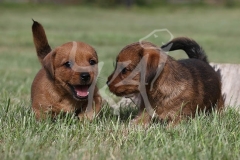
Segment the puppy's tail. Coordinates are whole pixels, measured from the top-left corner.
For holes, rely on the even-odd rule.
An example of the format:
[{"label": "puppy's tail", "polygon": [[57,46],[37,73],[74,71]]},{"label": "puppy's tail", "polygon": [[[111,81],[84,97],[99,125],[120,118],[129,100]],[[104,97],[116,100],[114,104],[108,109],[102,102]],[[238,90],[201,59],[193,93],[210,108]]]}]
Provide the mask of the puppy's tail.
[{"label": "puppy's tail", "polygon": [[38,57],[41,63],[42,63],[42,61],[46,55],[50,52],[51,52],[51,48],[48,43],[48,42],[44,29],[42,25],[36,21],[33,20],[32,30],[33,36],[33,38],[37,54]]},{"label": "puppy's tail", "polygon": [[185,51],[189,58],[192,58],[201,60],[207,63],[209,63],[206,55],[204,51],[200,45],[195,41],[191,39],[183,37],[179,37],[177,38],[176,38],[166,44],[161,46],[161,48],[165,51],[169,51],[180,50],[180,49]]}]

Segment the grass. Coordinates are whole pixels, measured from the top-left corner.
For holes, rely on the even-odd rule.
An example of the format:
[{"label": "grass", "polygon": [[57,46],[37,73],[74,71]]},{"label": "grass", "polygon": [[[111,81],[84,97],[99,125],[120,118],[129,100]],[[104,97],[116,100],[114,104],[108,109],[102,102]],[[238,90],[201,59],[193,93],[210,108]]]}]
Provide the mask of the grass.
[{"label": "grass", "polygon": [[3,104],[0,110],[1,116],[1,127],[0,140],[1,138],[0,154],[2,159],[94,159],[188,159],[239,159],[240,136],[239,127],[240,118],[238,113],[234,110],[228,109],[226,113],[221,117],[215,113],[210,116],[201,115],[187,123],[183,123],[175,128],[167,129],[162,125],[158,124],[154,124],[147,129],[140,127],[130,127],[128,119],[121,118],[121,115],[130,114],[130,112],[122,111],[119,117],[112,115],[110,108],[105,106],[99,118],[90,123],[89,121],[80,122],[71,115],[61,119],[57,119],[55,123],[50,121],[40,122],[36,122],[30,108],[26,109],[24,104],[9,104],[9,99],[1,100]]},{"label": "grass", "polygon": [[[33,18],[44,25],[50,43],[53,48],[66,42],[76,40],[87,42],[96,48],[100,59],[104,64],[99,82],[100,86],[104,86],[107,77],[113,70],[112,64],[117,54],[125,45],[137,41],[154,30],[166,28],[175,36],[187,36],[193,38],[203,46],[211,62],[240,63],[239,44],[239,15],[240,11],[237,7],[231,9],[219,7],[211,8],[184,6],[169,6],[151,9],[136,8],[128,9],[121,8],[115,9],[106,9],[76,6],[53,6],[30,4],[26,5],[6,4],[0,4],[0,76],[0,159],[105,159],[236,159],[240,159],[239,149],[240,145],[240,114],[229,107],[221,117],[214,113],[209,116],[201,115],[189,122],[184,122],[175,128],[167,129],[162,124],[154,124],[147,129],[140,127],[133,127],[129,125],[129,120],[132,114],[132,109],[125,109],[118,115],[114,115],[112,110],[109,106],[105,105],[99,118],[91,122],[80,122],[71,115],[61,119],[57,119],[54,123],[50,121],[36,122],[30,107],[30,89],[32,81],[40,66],[38,62],[32,40],[31,26]],[[169,34],[163,33],[156,39],[148,39],[159,45],[169,39]],[[186,57],[183,52],[174,52],[170,55],[178,58]]]}]

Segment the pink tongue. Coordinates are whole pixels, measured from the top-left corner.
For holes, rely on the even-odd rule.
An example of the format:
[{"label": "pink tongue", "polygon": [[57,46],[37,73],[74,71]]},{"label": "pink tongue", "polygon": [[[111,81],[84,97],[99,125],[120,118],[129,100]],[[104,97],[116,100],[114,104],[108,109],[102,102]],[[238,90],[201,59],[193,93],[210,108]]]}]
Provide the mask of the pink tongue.
[{"label": "pink tongue", "polygon": [[77,94],[77,96],[81,97],[85,97],[88,96],[89,92],[88,91],[89,86],[88,88],[87,84],[86,86],[74,86],[75,90]]}]

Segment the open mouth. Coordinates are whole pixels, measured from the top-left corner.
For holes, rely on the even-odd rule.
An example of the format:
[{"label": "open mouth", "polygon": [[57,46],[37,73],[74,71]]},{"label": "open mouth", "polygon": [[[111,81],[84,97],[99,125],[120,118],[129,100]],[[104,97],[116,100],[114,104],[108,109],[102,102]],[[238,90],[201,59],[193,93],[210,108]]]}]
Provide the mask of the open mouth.
[{"label": "open mouth", "polygon": [[89,87],[91,86],[87,85],[75,85],[71,86],[70,84],[70,86],[72,89],[74,93],[74,97],[78,99],[84,99],[88,98],[89,92]]},{"label": "open mouth", "polygon": [[133,93],[131,94],[126,95],[123,97],[127,98],[131,98],[135,96],[136,94]]}]

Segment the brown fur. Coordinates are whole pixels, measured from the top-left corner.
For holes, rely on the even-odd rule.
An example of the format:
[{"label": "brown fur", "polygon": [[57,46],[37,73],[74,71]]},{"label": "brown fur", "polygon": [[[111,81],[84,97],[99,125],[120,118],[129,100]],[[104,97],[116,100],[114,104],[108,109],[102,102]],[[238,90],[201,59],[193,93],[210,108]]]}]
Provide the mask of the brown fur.
[{"label": "brown fur", "polygon": [[[96,77],[98,73],[97,68],[98,58],[95,50],[89,45],[85,43],[81,42],[69,42],[58,47],[53,50],[49,46],[45,32],[41,24],[35,21],[34,22],[32,28],[34,42],[39,60],[43,66],[37,74],[32,84],[31,95],[32,104],[32,108],[35,113],[37,119],[44,119],[48,114],[53,118],[61,112],[65,113],[69,112],[76,113],[80,119],[86,117],[91,120],[96,114],[98,114],[101,108],[101,103],[102,99],[98,93],[98,88],[94,85],[91,91],[90,85],[96,81]],[[82,86],[87,86],[90,93],[86,96],[81,97],[79,90],[82,90]],[[88,103],[92,103],[89,105],[94,109],[86,111]],[[93,95],[93,102],[88,101],[90,95]],[[74,44],[76,44],[76,50],[71,53]],[[84,79],[82,79],[83,74],[90,76]],[[71,54],[75,54],[75,59],[71,58]],[[90,65],[90,61],[97,63]],[[78,70],[77,66],[82,68]],[[80,88],[77,92],[76,88]]]},{"label": "brown fur", "polygon": [[[218,75],[208,63],[206,59],[191,58],[191,53],[189,53],[190,59],[180,60],[176,60],[164,53],[161,49],[150,43],[146,42],[142,43],[143,47],[138,42],[129,45],[122,49],[117,58],[117,65],[114,72],[108,77],[108,83],[110,91],[118,96],[125,96],[127,95],[143,93],[145,88],[147,97],[152,107],[157,115],[158,119],[177,124],[182,119],[188,117],[194,117],[197,112],[203,112],[201,111],[211,112],[213,108],[222,109],[223,105],[223,100],[221,92],[221,83],[220,78]],[[145,98],[141,94],[141,101],[139,113],[133,121],[135,123],[139,123],[148,124],[152,117],[146,112],[147,107],[143,99]],[[144,69],[140,67],[137,71],[135,67],[140,63],[142,57],[148,55],[148,61],[142,61],[143,63],[139,65],[146,67],[146,75],[141,76],[140,70]],[[155,80],[153,81],[156,75],[162,60],[166,62],[161,72]],[[142,77],[147,82],[141,86],[137,84],[133,84],[131,80],[140,82]],[[134,70],[138,73],[131,79],[127,78]],[[131,61],[131,63],[125,66],[118,62]],[[180,38],[176,43],[179,41],[185,40],[185,38]],[[152,90],[151,87],[151,82],[153,82]],[[125,68],[124,72],[120,72]],[[117,76],[113,75],[119,73]],[[195,53],[196,55],[201,53]]]}]

